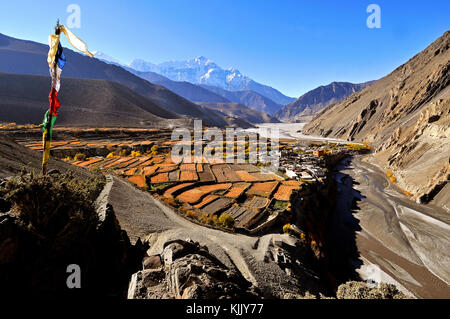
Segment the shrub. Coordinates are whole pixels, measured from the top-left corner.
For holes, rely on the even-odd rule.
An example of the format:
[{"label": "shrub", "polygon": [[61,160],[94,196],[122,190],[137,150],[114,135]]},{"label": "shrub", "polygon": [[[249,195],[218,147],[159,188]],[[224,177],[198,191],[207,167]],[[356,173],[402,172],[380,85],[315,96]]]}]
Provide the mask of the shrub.
[{"label": "shrub", "polygon": [[283,227],[283,232],[286,234],[291,234],[291,224],[285,224]]},{"label": "shrub", "polygon": [[82,153],[78,153],[74,156],[74,160],[77,161],[85,161],[86,159],[86,155]]},{"label": "shrub", "polygon": [[288,202],[276,200],[273,206],[274,210],[284,210],[288,208],[289,204]]},{"label": "shrub", "polygon": [[140,151],[131,151],[131,154],[130,155],[134,157],[138,157],[143,155],[142,154]]},{"label": "shrub", "polygon": [[191,210],[187,210],[185,213],[187,217],[193,218],[197,218],[197,213],[195,211]]},{"label": "shrub", "polygon": [[172,198],[163,198],[164,202],[170,206],[174,207],[178,207],[179,206],[179,202],[176,199]]},{"label": "shrub", "polygon": [[33,173],[27,174],[24,170],[19,177],[15,177],[10,179],[3,188],[0,188],[0,197],[11,203],[12,209],[26,225],[38,233],[44,234],[47,237],[67,237],[68,241],[72,233],[78,233],[82,232],[81,230],[96,224],[97,216],[94,205],[94,201],[100,192],[104,185],[105,181],[103,176],[95,178],[82,179],[74,177],[72,172],[61,174],[55,174],[44,176],[35,176]]},{"label": "shrub", "polygon": [[306,237],[304,233],[301,233],[300,235],[300,239],[303,243],[307,243],[307,241]]},{"label": "shrub", "polygon": [[162,192],[165,189],[174,184],[175,183],[162,183],[160,184],[151,184],[150,189],[152,191],[158,192]]},{"label": "shrub", "polygon": [[213,225],[217,223],[218,219],[217,215],[212,214],[208,214],[204,213],[205,214],[202,214],[200,221],[204,223],[209,225]]},{"label": "shrub", "polygon": [[222,227],[231,228],[234,226],[234,218],[230,215],[226,213],[222,213],[218,219],[217,222],[218,226]]},{"label": "shrub", "polygon": [[150,150],[152,155],[158,155],[159,151],[158,153],[158,147],[156,144],[152,146]]}]

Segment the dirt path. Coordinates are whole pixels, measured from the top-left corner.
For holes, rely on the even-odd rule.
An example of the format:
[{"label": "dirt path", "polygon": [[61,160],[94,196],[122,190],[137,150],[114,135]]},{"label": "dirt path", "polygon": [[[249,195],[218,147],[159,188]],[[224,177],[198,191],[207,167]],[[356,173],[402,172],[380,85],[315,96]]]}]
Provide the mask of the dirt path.
[{"label": "dirt path", "polygon": [[[337,175],[339,182],[338,214],[344,215],[346,210],[353,209],[353,217],[357,219],[359,228],[356,232],[355,242],[361,259],[363,263],[357,271],[364,280],[369,277],[378,276],[395,281],[416,296],[424,298],[450,298],[450,236],[449,216],[445,211],[438,208],[414,203],[396,189],[381,170],[374,165],[362,161],[360,157],[355,157],[348,166],[342,165]],[[373,265],[377,265],[382,271],[369,273],[369,269],[373,271]],[[356,206],[351,201],[356,198]],[[341,230],[346,227],[341,224]]]},{"label": "dirt path", "polygon": [[[189,238],[208,247],[209,251],[228,267],[235,268],[250,282],[264,290],[269,290],[276,286],[279,291],[293,291],[297,289],[295,281],[273,262],[264,261],[265,249],[256,244],[258,237],[253,237],[225,232],[198,225],[182,217],[147,193],[137,189],[129,183],[116,177],[112,177],[113,181],[109,201],[113,206],[121,227],[126,230],[132,241],[136,241],[138,237],[145,238],[150,242],[150,254],[162,252],[163,244],[169,240]],[[286,240],[287,235],[272,234],[261,237],[265,240],[282,240]]]}]

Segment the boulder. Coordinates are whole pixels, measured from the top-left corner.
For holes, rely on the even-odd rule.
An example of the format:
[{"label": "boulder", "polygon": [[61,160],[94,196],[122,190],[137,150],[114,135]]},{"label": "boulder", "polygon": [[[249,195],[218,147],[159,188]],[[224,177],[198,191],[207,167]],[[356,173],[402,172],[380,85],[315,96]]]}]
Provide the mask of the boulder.
[{"label": "boulder", "polygon": [[258,291],[235,269],[231,269],[222,264],[215,256],[211,255],[206,247],[188,239],[169,241],[163,245],[163,251],[161,255],[146,257],[143,262],[144,269],[134,274],[129,283],[128,298],[133,299],[175,298],[180,299],[212,299],[235,298],[255,298],[259,296]]},{"label": "boulder", "polygon": [[159,255],[155,255],[153,256],[145,257],[143,260],[143,269],[160,269],[162,266],[161,256]]}]

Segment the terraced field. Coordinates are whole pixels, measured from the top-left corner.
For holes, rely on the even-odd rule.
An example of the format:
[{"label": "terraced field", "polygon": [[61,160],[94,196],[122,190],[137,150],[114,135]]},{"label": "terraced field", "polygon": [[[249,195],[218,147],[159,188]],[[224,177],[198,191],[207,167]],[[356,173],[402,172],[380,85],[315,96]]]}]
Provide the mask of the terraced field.
[{"label": "terraced field", "polygon": [[[73,165],[90,169],[98,169],[103,171],[113,172],[140,188],[148,190],[174,208],[192,217],[200,220],[203,216],[218,217],[225,212],[234,218],[234,226],[250,229],[256,224],[260,224],[262,216],[270,216],[272,208],[277,201],[288,202],[293,191],[301,188],[301,182],[291,180],[287,181],[282,177],[273,173],[264,173],[256,166],[249,164],[227,164],[222,161],[209,161],[204,158],[202,163],[185,163],[177,164],[172,161],[169,150],[172,142],[163,139],[134,141],[130,140],[114,140],[113,142],[104,140],[93,140],[69,139],[65,141],[55,141],[52,145],[52,155],[69,156],[64,159]],[[37,150],[42,150],[42,144],[37,141],[24,145]],[[125,155],[111,151],[125,147],[135,150]],[[85,154],[83,160],[73,160],[78,152]],[[154,152],[150,151],[155,144],[159,150],[165,150],[166,152]]]}]

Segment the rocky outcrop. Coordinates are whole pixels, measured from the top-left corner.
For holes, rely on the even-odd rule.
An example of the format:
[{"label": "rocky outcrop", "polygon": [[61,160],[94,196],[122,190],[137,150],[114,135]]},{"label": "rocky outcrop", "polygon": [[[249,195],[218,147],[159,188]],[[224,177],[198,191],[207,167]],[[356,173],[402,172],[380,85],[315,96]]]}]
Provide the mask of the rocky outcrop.
[{"label": "rocky outcrop", "polygon": [[398,290],[394,285],[390,284],[382,283],[377,286],[371,286],[364,282],[352,281],[347,282],[347,283],[340,285],[337,291],[337,298],[340,299],[404,299],[409,298]]},{"label": "rocky outcrop", "polygon": [[187,239],[188,240],[176,240],[165,242],[162,254],[145,257],[143,261],[143,269],[133,275],[129,284],[128,299],[213,299],[238,298],[255,298],[259,296],[257,290],[235,270],[229,268],[224,265],[210,253],[206,247]]}]

